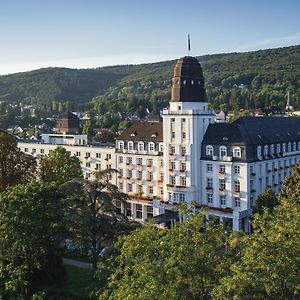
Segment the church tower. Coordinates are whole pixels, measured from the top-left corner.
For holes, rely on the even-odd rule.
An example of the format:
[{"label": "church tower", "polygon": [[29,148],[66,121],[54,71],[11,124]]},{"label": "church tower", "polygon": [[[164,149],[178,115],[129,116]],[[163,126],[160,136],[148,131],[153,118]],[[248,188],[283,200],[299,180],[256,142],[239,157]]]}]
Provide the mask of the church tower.
[{"label": "church tower", "polygon": [[204,85],[204,78],[201,66],[196,58],[188,56],[178,59],[174,69],[174,73],[172,81],[172,94],[169,108],[163,111],[163,132],[164,154],[164,179],[165,183],[164,192],[164,201],[168,206],[185,201],[189,203],[193,201],[200,201],[201,176],[200,169],[201,145],[204,135],[209,124],[214,122],[214,116],[208,107],[206,91]]}]

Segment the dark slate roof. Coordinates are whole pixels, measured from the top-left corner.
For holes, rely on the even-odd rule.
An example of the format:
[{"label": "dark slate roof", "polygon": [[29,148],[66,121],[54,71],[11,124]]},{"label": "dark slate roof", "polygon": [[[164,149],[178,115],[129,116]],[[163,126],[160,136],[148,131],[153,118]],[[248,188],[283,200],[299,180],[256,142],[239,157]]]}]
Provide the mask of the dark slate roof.
[{"label": "dark slate roof", "polygon": [[294,117],[242,117],[231,123],[222,123],[210,124],[204,136],[203,144],[225,144],[229,143],[238,144],[249,144],[253,145],[260,144],[267,144],[300,140],[300,118]]},{"label": "dark slate roof", "polygon": [[135,122],[133,125],[124,131],[122,133],[118,138],[118,140],[139,141],[145,141],[162,142],[163,140],[163,123],[161,122]]}]

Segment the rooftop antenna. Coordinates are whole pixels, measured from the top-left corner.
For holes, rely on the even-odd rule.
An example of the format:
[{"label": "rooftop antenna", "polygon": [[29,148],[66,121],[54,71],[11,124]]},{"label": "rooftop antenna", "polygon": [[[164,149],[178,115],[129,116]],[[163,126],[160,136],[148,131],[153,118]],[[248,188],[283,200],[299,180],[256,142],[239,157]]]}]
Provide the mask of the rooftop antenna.
[{"label": "rooftop antenna", "polygon": [[188,32],[188,43],[187,52],[187,56],[189,56],[189,53],[191,49],[190,40],[190,35]]}]

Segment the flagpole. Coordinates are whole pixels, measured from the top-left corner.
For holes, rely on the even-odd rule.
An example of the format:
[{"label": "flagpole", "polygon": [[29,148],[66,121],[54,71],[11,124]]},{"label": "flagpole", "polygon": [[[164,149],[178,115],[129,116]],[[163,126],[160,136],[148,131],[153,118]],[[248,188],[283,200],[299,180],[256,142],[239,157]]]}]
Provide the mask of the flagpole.
[{"label": "flagpole", "polygon": [[188,32],[188,43],[187,47],[188,45],[187,50],[187,56],[189,56],[189,53],[191,49],[190,42],[190,36]]}]

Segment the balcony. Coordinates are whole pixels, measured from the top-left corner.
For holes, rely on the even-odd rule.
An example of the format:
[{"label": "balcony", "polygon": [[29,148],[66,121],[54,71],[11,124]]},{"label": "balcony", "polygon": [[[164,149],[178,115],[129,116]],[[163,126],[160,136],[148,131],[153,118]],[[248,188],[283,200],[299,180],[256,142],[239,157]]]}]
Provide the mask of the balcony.
[{"label": "balcony", "polygon": [[253,172],[252,171],[251,176],[256,176],[256,174],[257,173]]},{"label": "balcony", "polygon": [[181,173],[185,173],[187,171],[183,169],[182,169],[178,171]]},{"label": "balcony", "polygon": [[172,152],[171,153],[170,151],[169,156],[174,156],[176,154]]},{"label": "balcony", "polygon": [[240,190],[239,189],[236,189],[233,191],[233,195],[239,197],[240,195]]},{"label": "balcony", "polygon": [[207,185],[206,190],[211,191],[213,190],[213,187],[212,186],[208,186]]},{"label": "balcony", "polygon": [[256,191],[257,190],[253,189],[252,188],[251,193],[255,193]]}]

